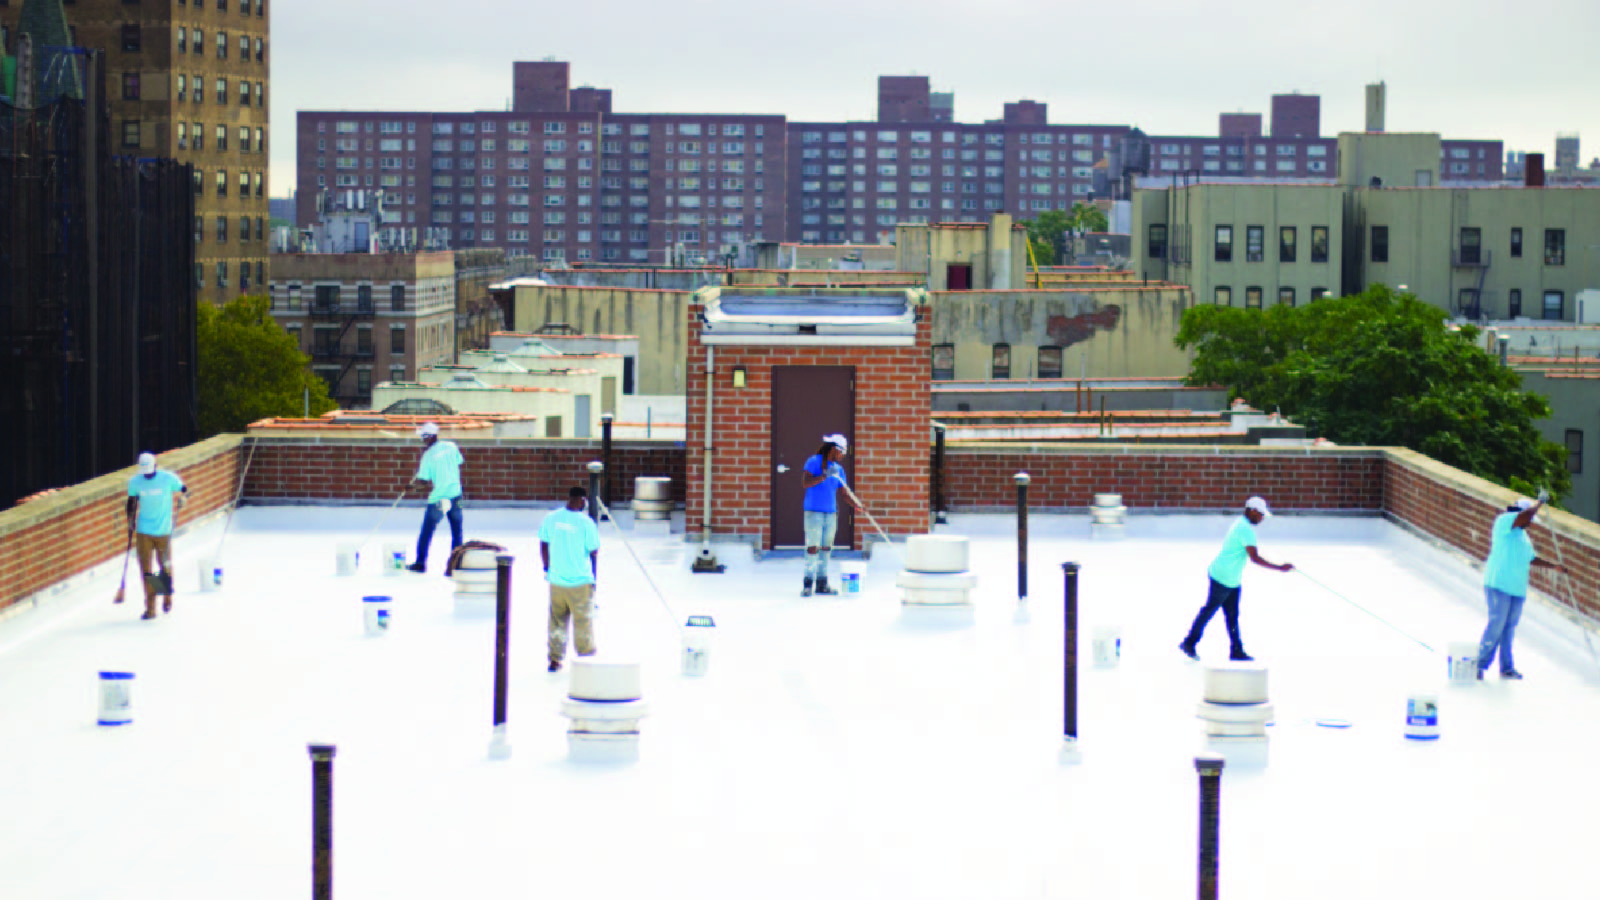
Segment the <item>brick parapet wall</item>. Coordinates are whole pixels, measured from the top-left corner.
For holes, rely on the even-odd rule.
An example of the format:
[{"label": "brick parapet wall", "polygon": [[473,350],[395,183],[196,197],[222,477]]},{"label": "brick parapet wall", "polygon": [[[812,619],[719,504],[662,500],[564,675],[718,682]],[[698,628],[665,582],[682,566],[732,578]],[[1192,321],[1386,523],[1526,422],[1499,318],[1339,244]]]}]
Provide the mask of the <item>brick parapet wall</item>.
[{"label": "brick parapet wall", "polygon": [[[393,502],[406,488],[416,471],[422,451],[421,442],[411,439],[382,440],[297,437],[260,437],[246,480],[244,502],[280,503]],[[560,502],[571,486],[588,484],[587,463],[602,458],[600,441],[457,439],[465,461],[462,468],[464,495],[469,503]],[[674,500],[683,501],[684,451],[675,441],[613,441],[611,455],[611,491],[613,504],[632,501],[635,476],[659,476],[672,478]],[[410,492],[414,499],[425,497],[425,486]]]},{"label": "brick parapet wall", "polygon": [[[1408,450],[1389,450],[1386,454],[1383,472],[1385,515],[1418,532],[1441,542],[1480,562],[1487,557],[1494,518],[1519,497],[1517,493]],[[1554,509],[1542,512],[1528,531],[1540,558],[1565,563],[1571,574],[1571,583],[1539,567],[1532,570],[1532,586],[1566,603],[1575,604],[1591,617],[1600,617],[1600,603],[1596,599],[1600,584],[1600,525],[1566,512]]]},{"label": "brick parapet wall", "polygon": [[1120,493],[1127,507],[1174,509],[1238,509],[1250,495],[1263,495],[1275,509],[1377,512],[1383,508],[1383,449],[1366,448],[1295,448],[1204,446],[1070,445],[963,444],[946,450],[945,506],[952,511],[1015,506],[1015,473],[1029,473],[1031,509],[1083,509],[1092,503],[1094,493]]},{"label": "brick parapet wall", "polygon": [[[883,528],[891,535],[921,534],[929,531],[929,455],[931,397],[927,375],[932,333],[930,310],[921,306],[912,347],[716,345],[716,384],[714,397],[712,534],[755,536],[762,548],[771,548],[771,465],[772,367],[790,365],[855,366],[854,481],[852,487]],[[687,398],[687,529],[698,534],[702,521],[705,415],[706,347],[700,343],[699,304],[691,304],[688,311]],[[863,517],[855,523],[854,546],[859,549],[872,526]],[[733,389],[730,374],[734,365],[746,368],[746,387]]]},{"label": "brick parapet wall", "polygon": [[[139,472],[134,466],[42,496],[0,512],[0,613],[57,584],[125,554],[128,543],[127,519],[124,514],[129,480]],[[240,435],[223,435],[159,455],[160,467],[176,472],[188,486],[188,500],[174,522],[179,530],[232,503],[242,460]]]}]

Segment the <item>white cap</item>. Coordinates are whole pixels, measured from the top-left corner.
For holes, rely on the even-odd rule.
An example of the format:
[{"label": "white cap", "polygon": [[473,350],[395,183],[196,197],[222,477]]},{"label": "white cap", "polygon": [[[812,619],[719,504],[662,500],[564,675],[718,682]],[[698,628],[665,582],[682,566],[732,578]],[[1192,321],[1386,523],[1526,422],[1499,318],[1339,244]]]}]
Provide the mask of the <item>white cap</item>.
[{"label": "white cap", "polygon": [[841,434],[834,433],[823,437],[823,442],[837,446],[842,453],[848,453],[848,441],[846,437]]},{"label": "white cap", "polygon": [[1264,516],[1270,517],[1274,514],[1269,510],[1267,502],[1262,497],[1256,496],[1251,498],[1245,503],[1245,508],[1256,510]]},{"label": "white cap", "polygon": [[1513,505],[1516,510],[1525,510],[1531,508],[1534,504],[1533,500],[1526,498],[1519,498]]},{"label": "white cap", "polygon": [[138,459],[138,463],[141,473],[146,474],[153,474],[157,469],[157,460],[154,454],[146,452],[139,455]]},{"label": "white cap", "polygon": [[419,426],[416,433],[419,437],[434,436],[438,436],[438,427],[436,423],[428,422]]}]

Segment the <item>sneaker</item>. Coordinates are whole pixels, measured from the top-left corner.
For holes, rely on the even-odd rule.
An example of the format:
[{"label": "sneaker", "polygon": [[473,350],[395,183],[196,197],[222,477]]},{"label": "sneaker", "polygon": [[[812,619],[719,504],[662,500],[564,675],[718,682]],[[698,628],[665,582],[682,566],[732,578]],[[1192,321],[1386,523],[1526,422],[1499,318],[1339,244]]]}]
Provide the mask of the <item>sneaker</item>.
[{"label": "sneaker", "polygon": [[1484,676],[1485,670],[1481,668],[1476,671],[1476,680],[1480,681],[1484,680]]},{"label": "sneaker", "polygon": [[551,659],[548,663],[547,672],[557,672],[561,669],[562,663],[559,661]]},{"label": "sneaker", "polygon": [[1182,653],[1191,660],[1199,661],[1199,658],[1195,649],[1195,648],[1185,643],[1180,643],[1179,648]]},{"label": "sneaker", "polygon": [[141,620],[152,620],[157,618],[157,614],[153,611],[147,611],[141,615]]},{"label": "sneaker", "polygon": [[172,597],[168,595],[163,598],[162,611],[169,614],[172,610]]},{"label": "sneaker", "polygon": [[838,592],[829,586],[826,577],[817,579],[815,589],[815,593],[819,595],[837,595]]},{"label": "sneaker", "polygon": [[811,596],[813,592],[813,579],[810,577],[806,577],[803,582],[803,587],[801,596]]},{"label": "sneaker", "polygon": [[418,574],[424,574],[426,570],[424,564],[418,563],[414,563],[406,566],[406,570]]},{"label": "sneaker", "polygon": [[1244,653],[1230,654],[1230,660],[1242,662],[1254,661],[1254,658]]},{"label": "sneaker", "polygon": [[1523,680],[1523,674],[1514,670],[1509,671],[1504,671],[1500,673],[1500,678],[1504,680]]}]

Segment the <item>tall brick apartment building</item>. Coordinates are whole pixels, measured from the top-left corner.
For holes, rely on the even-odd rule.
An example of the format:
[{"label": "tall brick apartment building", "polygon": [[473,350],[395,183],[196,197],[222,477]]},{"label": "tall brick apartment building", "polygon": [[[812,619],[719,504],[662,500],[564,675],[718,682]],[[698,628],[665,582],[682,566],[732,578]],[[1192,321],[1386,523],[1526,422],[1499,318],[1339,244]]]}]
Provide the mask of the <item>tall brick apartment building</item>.
[{"label": "tall brick apartment building", "polygon": [[65,10],[73,44],[105,51],[107,90],[112,119],[113,152],[126,155],[173,158],[196,167],[196,277],[199,299],[221,302],[244,293],[261,291],[266,279],[268,202],[267,197],[269,50],[270,19],[267,0],[78,0],[63,5],[61,0],[0,0],[0,36],[13,51],[19,22],[32,9],[52,5]]},{"label": "tall brick apartment building", "polygon": [[[1025,219],[1095,197],[1096,167],[1130,160],[1128,142],[1137,140],[1145,173],[1264,179],[1333,179],[1337,139],[1320,135],[1320,99],[1314,95],[1274,96],[1270,135],[1263,135],[1260,114],[1228,115],[1218,137],[1149,137],[1126,125],[1051,125],[1046,104],[1026,99],[1004,105],[1002,118],[972,125],[954,121],[953,95],[933,92],[926,76],[880,76],[875,121],[793,122],[780,115],[615,113],[610,89],[570,88],[568,62],[515,62],[511,112],[442,113],[300,112],[297,142],[299,223],[313,222],[318,188],[383,188],[394,227],[449,229],[453,248],[488,247],[569,262],[664,263],[681,257],[715,260],[723,246],[759,241],[879,243],[892,237],[895,224],[985,220],[1001,211]],[[1500,142],[1445,141],[1445,153],[1464,162],[1444,170],[1452,180],[1499,179]]]}]

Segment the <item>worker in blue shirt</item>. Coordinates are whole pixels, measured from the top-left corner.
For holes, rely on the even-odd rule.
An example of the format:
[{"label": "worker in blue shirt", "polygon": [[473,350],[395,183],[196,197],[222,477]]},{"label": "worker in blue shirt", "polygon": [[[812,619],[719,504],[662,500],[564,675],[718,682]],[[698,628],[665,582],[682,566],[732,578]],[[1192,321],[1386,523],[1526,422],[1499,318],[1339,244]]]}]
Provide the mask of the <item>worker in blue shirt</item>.
[{"label": "worker in blue shirt", "polygon": [[[138,457],[140,472],[129,481],[126,514],[134,526],[136,551],[145,592],[146,608],[141,618],[147,620],[157,618],[156,601],[161,596],[163,611],[170,612],[172,608],[171,561],[171,540],[176,510],[181,509],[186,499],[187,487],[179,476],[169,471],[159,469],[157,458],[147,451]],[[159,567],[152,572],[151,565],[154,560]]]},{"label": "worker in blue shirt", "polygon": [[[827,573],[837,526],[838,493],[846,484],[844,469],[840,463],[848,451],[848,441],[841,433],[824,436],[820,449],[804,463],[802,482],[805,491],[803,507],[806,560],[802,596],[810,596],[813,592],[824,595],[838,594],[828,584]],[[860,507],[847,496],[846,501],[859,513]]]},{"label": "worker in blue shirt", "polygon": [[426,481],[432,484],[418,542],[415,561],[407,569],[418,574],[426,572],[426,562],[434,532],[441,518],[448,518],[452,537],[452,551],[463,544],[463,525],[461,503],[463,492],[460,469],[464,459],[456,444],[452,441],[438,440],[438,425],[429,421],[418,428],[425,450],[413,482]]},{"label": "worker in blue shirt", "polygon": [[1537,557],[1527,530],[1548,497],[1542,490],[1537,501],[1521,498],[1496,517],[1491,530],[1491,549],[1484,568],[1484,582],[1489,618],[1480,643],[1477,676],[1479,680],[1498,654],[1500,678],[1519,681],[1524,677],[1515,667],[1512,646],[1515,632],[1528,592],[1531,567],[1553,568],[1565,573],[1565,567]]},{"label": "worker in blue shirt", "polygon": [[1189,632],[1180,645],[1180,650],[1191,659],[1198,659],[1196,648],[1209,621],[1219,609],[1223,612],[1230,643],[1230,659],[1234,661],[1249,661],[1253,660],[1245,651],[1239,629],[1239,605],[1243,572],[1247,561],[1276,571],[1287,572],[1294,568],[1291,564],[1272,564],[1258,554],[1255,527],[1272,514],[1264,498],[1252,496],[1246,503],[1243,516],[1232,525],[1225,539],[1223,547],[1208,569],[1209,589],[1207,601],[1194,620]]}]

